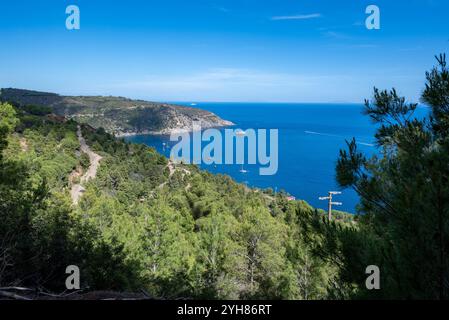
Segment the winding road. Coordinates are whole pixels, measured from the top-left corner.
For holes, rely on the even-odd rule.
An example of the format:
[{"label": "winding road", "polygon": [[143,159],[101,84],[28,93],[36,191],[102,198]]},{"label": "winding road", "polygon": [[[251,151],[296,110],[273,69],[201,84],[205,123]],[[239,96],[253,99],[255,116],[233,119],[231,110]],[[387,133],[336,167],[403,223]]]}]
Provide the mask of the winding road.
[{"label": "winding road", "polygon": [[96,175],[99,165],[100,161],[102,158],[101,156],[93,152],[87,144],[85,140],[82,135],[80,125],[77,129],[77,134],[80,145],[80,151],[88,155],[90,161],[90,165],[88,169],[82,176],[80,179],[80,183],[72,185],[71,192],[70,191],[73,204],[77,205],[81,196],[84,193],[85,189],[82,185],[87,182],[91,179],[96,177]]}]

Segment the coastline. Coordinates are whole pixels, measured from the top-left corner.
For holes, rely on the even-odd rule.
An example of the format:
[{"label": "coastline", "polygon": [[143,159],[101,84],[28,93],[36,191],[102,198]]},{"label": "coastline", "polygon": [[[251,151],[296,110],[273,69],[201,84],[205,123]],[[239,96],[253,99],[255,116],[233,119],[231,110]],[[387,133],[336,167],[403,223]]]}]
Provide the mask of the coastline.
[{"label": "coastline", "polygon": [[[334,162],[339,152],[345,145],[345,139],[353,135],[360,141],[369,142],[373,135],[370,121],[358,112],[360,105],[341,108],[335,108],[333,104],[325,104],[321,105],[309,104],[290,105],[286,104],[267,104],[262,108],[245,107],[239,104],[212,104],[207,105],[207,110],[227,120],[231,120],[237,125],[229,129],[264,128],[280,128],[283,132],[279,137],[279,155],[280,169],[277,175],[266,177],[255,174],[260,167],[244,166],[246,173],[240,173],[241,166],[204,166],[204,169],[212,173],[223,174],[232,177],[235,181],[263,189],[283,190],[299,199],[303,199],[316,208],[325,209],[326,204],[318,200],[318,197],[330,190],[339,189],[334,177],[335,167]],[[160,153],[164,153],[163,143],[171,137],[165,132],[147,132],[127,133],[125,139],[132,142],[142,143],[157,149]],[[356,214],[356,209],[359,199],[356,193],[352,190],[344,190],[344,194],[337,198],[344,204],[339,210]],[[337,123],[349,118],[352,124],[347,131],[342,131]],[[361,145],[360,147],[370,153],[376,152],[373,147]],[[322,133],[324,135],[306,134],[305,131]],[[185,124],[180,124],[177,129],[186,129]],[[218,127],[219,121],[209,121]],[[323,112],[330,116],[322,119]]]},{"label": "coastline", "polygon": [[[116,138],[120,138],[136,136],[143,135],[166,136],[173,134],[190,133],[196,131],[190,127],[185,127],[183,128],[178,128],[166,129],[155,131],[145,130],[141,131],[123,132],[112,133]],[[205,129],[218,128],[229,127],[237,125],[231,121],[223,120],[222,119],[223,123],[211,125],[201,126],[201,130]]]}]

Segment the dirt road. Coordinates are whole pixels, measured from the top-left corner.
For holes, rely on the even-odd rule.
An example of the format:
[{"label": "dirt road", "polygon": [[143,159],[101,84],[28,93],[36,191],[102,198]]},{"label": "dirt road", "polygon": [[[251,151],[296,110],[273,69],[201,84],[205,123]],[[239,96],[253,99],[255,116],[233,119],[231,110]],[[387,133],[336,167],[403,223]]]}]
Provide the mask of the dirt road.
[{"label": "dirt road", "polygon": [[82,185],[87,182],[91,179],[96,177],[96,175],[99,165],[100,161],[102,157],[92,151],[86,142],[82,135],[80,126],[78,126],[77,134],[80,144],[81,148],[81,152],[87,154],[90,160],[90,165],[88,169],[82,176],[79,184],[75,184],[72,186],[71,193],[72,200],[75,205],[78,204],[80,198],[86,189]]}]

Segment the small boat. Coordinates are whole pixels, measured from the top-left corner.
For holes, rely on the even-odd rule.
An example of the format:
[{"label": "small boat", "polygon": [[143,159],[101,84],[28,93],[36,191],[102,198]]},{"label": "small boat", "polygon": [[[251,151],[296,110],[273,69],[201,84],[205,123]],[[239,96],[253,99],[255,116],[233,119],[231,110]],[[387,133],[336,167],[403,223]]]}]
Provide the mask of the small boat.
[{"label": "small boat", "polygon": [[237,129],[235,133],[237,136],[245,136],[246,134],[246,132],[240,129]]}]

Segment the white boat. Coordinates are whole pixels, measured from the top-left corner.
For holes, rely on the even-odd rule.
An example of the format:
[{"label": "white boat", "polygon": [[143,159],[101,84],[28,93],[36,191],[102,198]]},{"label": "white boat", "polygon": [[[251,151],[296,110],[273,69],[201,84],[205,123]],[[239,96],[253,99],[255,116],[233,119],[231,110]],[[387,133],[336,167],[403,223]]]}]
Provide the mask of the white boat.
[{"label": "white boat", "polygon": [[246,134],[246,132],[240,129],[237,129],[235,133],[237,136],[245,136]]}]

